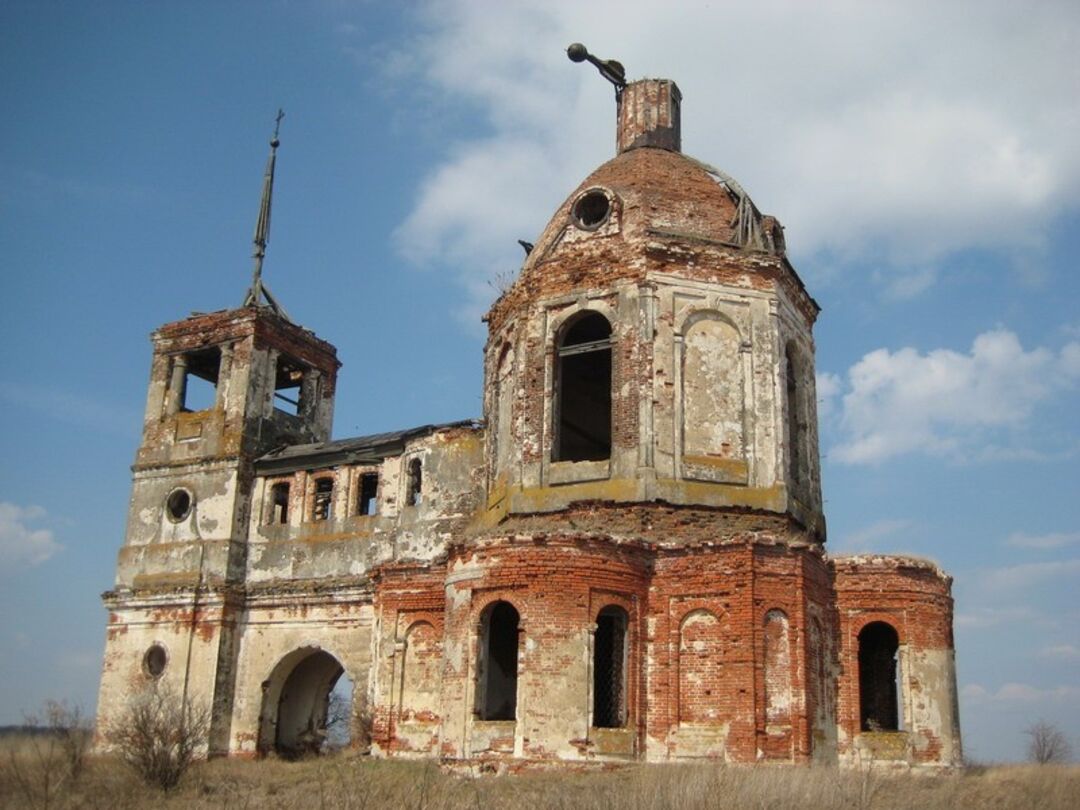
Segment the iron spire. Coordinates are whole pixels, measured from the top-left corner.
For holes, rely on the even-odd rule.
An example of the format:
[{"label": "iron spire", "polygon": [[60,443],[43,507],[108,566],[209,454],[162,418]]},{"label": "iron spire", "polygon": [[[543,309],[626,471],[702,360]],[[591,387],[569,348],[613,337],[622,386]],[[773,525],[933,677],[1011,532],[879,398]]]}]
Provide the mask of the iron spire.
[{"label": "iron spire", "polygon": [[262,267],[267,245],[269,240],[273,185],[276,160],[276,151],[280,143],[279,138],[280,123],[284,116],[283,110],[279,109],[275,121],[275,128],[270,143],[270,153],[265,171],[260,208],[253,241],[255,247],[253,276],[251,285],[244,300],[243,307],[256,307],[267,306],[280,317],[291,322],[291,318],[262,281]]}]

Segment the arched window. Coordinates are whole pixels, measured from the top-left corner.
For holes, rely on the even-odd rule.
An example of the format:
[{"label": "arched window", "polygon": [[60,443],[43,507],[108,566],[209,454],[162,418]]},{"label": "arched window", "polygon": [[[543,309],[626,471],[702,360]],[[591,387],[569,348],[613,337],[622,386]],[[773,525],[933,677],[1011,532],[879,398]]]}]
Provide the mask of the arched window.
[{"label": "arched window", "polygon": [[408,462],[407,473],[407,480],[405,504],[409,506],[420,504],[422,495],[422,464],[420,459],[414,457]]},{"label": "arched window", "polygon": [[477,687],[477,716],[483,720],[516,720],[519,613],[509,602],[499,601],[485,610],[481,624]]},{"label": "arched window", "polygon": [[895,731],[900,729],[898,707],[897,668],[899,644],[897,631],[885,622],[876,621],[868,624],[859,632],[858,641],[860,706],[860,721],[862,731]]},{"label": "arched window", "polygon": [[597,312],[587,312],[574,319],[564,331],[557,348],[554,413],[555,428],[552,461],[606,460],[611,456],[611,373],[612,369],[611,324]]},{"label": "arched window", "polygon": [[593,674],[593,727],[621,728],[626,724],[626,683],[628,614],[622,607],[609,606],[602,609],[598,615],[594,641]]},{"label": "arched window", "polygon": [[793,348],[789,344],[786,350],[786,374],[787,412],[790,470],[792,484],[796,486],[801,479],[803,432],[802,421],[800,417],[798,370]]}]

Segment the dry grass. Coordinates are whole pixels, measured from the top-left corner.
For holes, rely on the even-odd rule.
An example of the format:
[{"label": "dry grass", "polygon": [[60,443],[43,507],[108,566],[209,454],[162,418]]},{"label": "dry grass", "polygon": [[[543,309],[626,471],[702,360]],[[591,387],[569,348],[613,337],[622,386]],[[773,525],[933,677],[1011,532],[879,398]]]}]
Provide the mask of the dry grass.
[{"label": "dry grass", "polygon": [[[722,808],[765,810],[788,808],[915,808],[957,810],[961,808],[1020,808],[1038,810],[1073,809],[1080,794],[1080,766],[1008,766],[972,769],[957,775],[922,775],[850,772],[830,768],[728,767],[709,765],[639,765],[615,771],[583,773],[534,772],[519,776],[470,779],[447,774],[431,763],[375,760],[345,754],[299,762],[218,760],[195,765],[176,790],[167,795],[145,785],[115,758],[93,757],[79,778],[49,799],[48,808],[225,808],[232,810],[272,807],[333,808],[343,810],[380,810],[384,808],[412,808],[416,810],[477,810],[497,807],[512,810],[698,810]],[[10,777],[12,763],[29,763],[23,743],[0,742],[0,808],[34,808],[47,806],[24,794]]]}]

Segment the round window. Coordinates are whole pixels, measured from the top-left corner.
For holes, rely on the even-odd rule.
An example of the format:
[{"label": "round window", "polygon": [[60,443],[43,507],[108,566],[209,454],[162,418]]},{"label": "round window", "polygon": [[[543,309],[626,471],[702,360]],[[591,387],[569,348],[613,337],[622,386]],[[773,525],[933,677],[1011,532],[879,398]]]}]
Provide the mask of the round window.
[{"label": "round window", "polygon": [[144,655],[143,662],[144,671],[152,678],[159,678],[163,673],[167,664],[167,654],[165,648],[160,644],[155,643],[149,647]]},{"label": "round window", "polygon": [[170,520],[174,522],[178,522],[184,520],[190,514],[193,502],[192,494],[186,489],[179,488],[172,491],[168,496],[166,500],[166,512]]},{"label": "round window", "polygon": [[587,230],[593,230],[599,227],[609,218],[611,210],[611,202],[607,194],[599,189],[593,189],[582,195],[574,204],[572,210],[572,216],[575,223],[578,227]]}]

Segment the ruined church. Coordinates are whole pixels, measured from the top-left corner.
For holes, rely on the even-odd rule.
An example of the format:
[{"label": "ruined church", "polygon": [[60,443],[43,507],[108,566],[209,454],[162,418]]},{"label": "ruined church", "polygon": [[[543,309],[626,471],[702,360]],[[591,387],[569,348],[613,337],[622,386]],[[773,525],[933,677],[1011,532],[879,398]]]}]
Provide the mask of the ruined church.
[{"label": "ruined church", "polygon": [[293,321],[260,281],[277,139],[272,140],[252,288],[242,306],[166,323],[153,333],[150,380],[127,523],[114,585],[104,596],[109,619],[99,700],[99,728],[120,718],[132,696],[158,682],[211,707],[210,755],[293,754],[321,743],[335,684],[352,682],[351,743],[383,757],[426,757],[481,770],[507,770],[538,762],[684,761],[955,766],[961,761],[952,624],[951,579],[929,560],[885,555],[833,556],[826,553],[817,428],[813,327],[820,310],[786,256],[783,228],[728,174],[681,153],[681,93],[670,80],[624,81],[622,68],[572,45],[571,59],[592,61],[616,87],[616,154],[570,192],[528,249],[519,275],[487,312],[482,418],[336,440],[331,433],[339,361],[334,346]]}]

